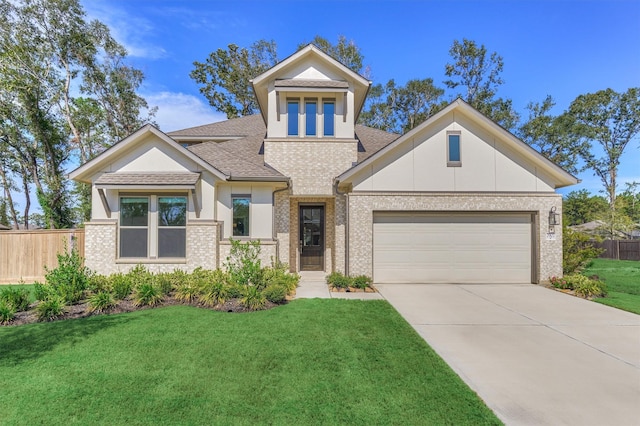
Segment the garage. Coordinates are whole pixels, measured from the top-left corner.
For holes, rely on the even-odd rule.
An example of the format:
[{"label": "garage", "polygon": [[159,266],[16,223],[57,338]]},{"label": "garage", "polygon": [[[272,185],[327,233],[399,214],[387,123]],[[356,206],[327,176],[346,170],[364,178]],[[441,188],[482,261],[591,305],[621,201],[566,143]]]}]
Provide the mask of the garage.
[{"label": "garage", "polygon": [[533,253],[533,213],[488,213],[374,212],[373,221],[373,278],[376,283],[531,283],[533,279],[532,261]]}]

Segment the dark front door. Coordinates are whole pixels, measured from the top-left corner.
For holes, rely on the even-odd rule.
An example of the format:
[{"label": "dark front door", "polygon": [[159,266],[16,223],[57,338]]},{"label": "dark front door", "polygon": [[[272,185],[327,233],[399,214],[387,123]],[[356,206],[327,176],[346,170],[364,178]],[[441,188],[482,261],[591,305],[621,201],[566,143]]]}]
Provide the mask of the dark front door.
[{"label": "dark front door", "polygon": [[320,271],[324,270],[324,206],[300,206],[299,216],[300,226],[300,271]]}]

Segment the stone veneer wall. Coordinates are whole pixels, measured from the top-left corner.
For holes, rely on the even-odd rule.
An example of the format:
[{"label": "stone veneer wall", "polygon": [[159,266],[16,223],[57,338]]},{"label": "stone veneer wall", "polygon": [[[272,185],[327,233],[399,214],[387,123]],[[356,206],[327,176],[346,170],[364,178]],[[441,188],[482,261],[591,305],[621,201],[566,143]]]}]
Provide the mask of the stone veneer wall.
[{"label": "stone veneer wall", "polygon": [[536,214],[534,226],[536,258],[538,259],[537,272],[540,281],[547,281],[550,276],[562,276],[562,226],[555,226],[554,240],[547,239],[548,225],[548,215],[551,208],[556,207],[556,212],[562,217],[562,200],[560,194],[530,193],[491,194],[479,193],[474,194],[448,193],[352,193],[348,195],[349,215],[349,274],[354,275],[364,274],[373,276],[373,211],[447,211],[458,212],[462,211],[475,212],[532,212]]},{"label": "stone veneer wall", "polygon": [[278,244],[279,258],[280,262],[289,263],[290,271],[295,272],[294,265],[290,263],[290,219],[289,215],[290,211],[290,197],[288,191],[282,191],[275,194],[275,211],[274,215],[275,225],[275,233]]},{"label": "stone veneer wall", "polygon": [[185,261],[167,263],[156,259],[144,261],[117,260],[117,221],[98,221],[85,223],[85,263],[88,268],[100,274],[106,275],[119,272],[127,272],[138,264],[142,264],[150,271],[155,273],[162,272],[172,272],[175,268],[190,272],[199,267],[207,269],[216,269],[218,261],[217,244],[219,232],[218,223],[214,221],[189,220],[186,229],[186,251],[187,257]]}]

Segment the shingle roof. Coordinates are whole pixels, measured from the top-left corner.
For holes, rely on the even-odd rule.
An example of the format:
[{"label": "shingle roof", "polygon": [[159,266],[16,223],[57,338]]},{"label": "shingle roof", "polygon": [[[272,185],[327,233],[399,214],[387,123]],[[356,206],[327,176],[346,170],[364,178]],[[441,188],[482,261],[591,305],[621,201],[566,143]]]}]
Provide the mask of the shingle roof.
[{"label": "shingle roof", "polygon": [[157,172],[135,173],[125,173],[113,172],[102,174],[95,182],[96,185],[180,185],[195,185],[200,177],[200,173],[184,172],[175,173],[173,172]]},{"label": "shingle roof", "polygon": [[217,137],[241,137],[266,133],[266,128],[261,116],[256,114],[204,125],[170,132],[166,134],[172,137],[188,136]]},{"label": "shingle roof", "polygon": [[[238,139],[233,139],[222,142],[205,142],[189,146],[189,150],[226,175],[238,178],[285,178],[282,174],[264,163],[263,144],[266,128],[260,114],[243,117],[168,133],[171,137],[184,136],[192,136],[205,138],[218,138],[228,136],[245,136]],[[358,139],[358,162],[361,162],[399,137],[398,135],[356,124],[355,129],[356,139]]]}]

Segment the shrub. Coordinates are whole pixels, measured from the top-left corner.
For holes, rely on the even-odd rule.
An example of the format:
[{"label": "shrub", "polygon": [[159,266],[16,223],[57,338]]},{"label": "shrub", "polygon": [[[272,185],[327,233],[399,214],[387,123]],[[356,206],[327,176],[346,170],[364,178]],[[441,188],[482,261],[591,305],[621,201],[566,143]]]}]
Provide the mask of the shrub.
[{"label": "shrub", "polygon": [[154,276],[142,265],[138,264],[128,272],[125,275],[130,282],[133,288],[135,288],[143,284],[152,284],[154,280]]},{"label": "shrub", "polygon": [[346,276],[340,272],[333,272],[326,277],[326,282],[333,288],[347,288],[352,285],[352,281],[350,277]]},{"label": "shrub", "polygon": [[58,295],[50,295],[48,298],[42,301],[37,305],[36,310],[37,316],[40,321],[51,321],[63,315],[66,311],[65,297]]},{"label": "shrub", "polygon": [[109,279],[114,298],[118,300],[122,300],[128,297],[132,293],[133,287],[132,280],[131,282],[130,277],[121,273],[113,274],[109,277]]},{"label": "shrub", "polygon": [[368,287],[371,287],[372,282],[372,278],[369,277],[365,275],[358,275],[360,276],[353,277],[352,280],[352,286],[359,289],[364,289]]},{"label": "shrub", "polygon": [[15,315],[15,309],[13,306],[2,300],[0,300],[0,324],[6,324],[10,322],[14,319]]},{"label": "shrub", "polygon": [[34,296],[37,301],[42,301],[47,299],[50,295],[55,294],[55,292],[51,286],[36,282],[34,284]]},{"label": "shrub", "polygon": [[262,274],[263,283],[265,288],[274,285],[279,285],[284,287],[287,289],[287,293],[291,293],[295,290],[299,283],[300,277],[298,274],[293,274],[288,272],[288,267],[284,264],[280,263],[281,266],[275,265],[271,267],[264,268]]},{"label": "shrub", "polygon": [[225,263],[225,267],[230,276],[231,280],[240,285],[252,285],[260,288],[264,288],[261,275],[262,270],[259,256],[261,249],[259,240],[243,243],[237,240],[230,239],[231,245],[230,254]]},{"label": "shrub", "polygon": [[242,293],[242,297],[240,301],[243,306],[249,310],[253,311],[263,309],[266,304],[266,300],[265,296],[257,287],[253,286],[245,286]]},{"label": "shrub", "polygon": [[67,249],[63,254],[57,254],[58,266],[51,270],[45,268],[46,273],[45,276],[46,283],[52,287],[58,295],[62,296],[67,303],[75,303],[82,299],[84,292],[88,286],[90,273],[89,269],[83,266],[83,260],[79,255],[77,250],[74,247],[70,253]]},{"label": "shrub", "polygon": [[23,288],[16,288],[8,287],[0,290],[0,301],[13,308],[14,311],[18,312],[27,310],[29,306],[29,291]]},{"label": "shrub", "polygon": [[104,312],[112,308],[117,304],[112,294],[106,291],[101,291],[89,297],[89,310],[92,312]]},{"label": "shrub", "polygon": [[565,289],[569,289],[569,282],[563,277],[555,277],[555,276],[550,278],[550,283],[556,288]]},{"label": "shrub", "polygon": [[88,287],[88,291],[89,290],[94,293],[107,292],[111,290],[111,282],[109,277],[102,275],[94,274],[89,277]]},{"label": "shrub", "polygon": [[202,303],[208,306],[213,306],[225,303],[231,293],[229,287],[225,282],[221,281],[212,282],[203,288],[203,293],[201,299]]},{"label": "shrub", "polygon": [[563,272],[566,274],[571,274],[580,270],[587,265],[587,263],[601,254],[604,250],[593,247],[588,235],[572,230],[565,226],[563,228]]},{"label": "shrub", "polygon": [[144,283],[139,285],[135,288],[133,296],[134,300],[134,304],[137,306],[155,306],[162,302],[163,297],[159,290],[151,283]]},{"label": "shrub", "polygon": [[607,292],[606,286],[604,282],[587,278],[587,281],[582,281],[574,285],[574,289],[576,294],[582,297],[587,298],[598,297],[602,297],[606,296]]},{"label": "shrub", "polygon": [[163,273],[155,275],[155,284],[163,296],[169,295],[173,291],[174,287],[172,273]]},{"label": "shrub", "polygon": [[288,289],[284,286],[279,284],[271,284],[264,289],[263,293],[266,299],[271,302],[279,304],[284,302],[288,293],[289,293]]},{"label": "shrub", "polygon": [[175,299],[181,301],[189,303],[193,302],[197,299],[200,294],[200,290],[197,285],[192,281],[188,281],[179,285],[176,290],[175,295]]}]

